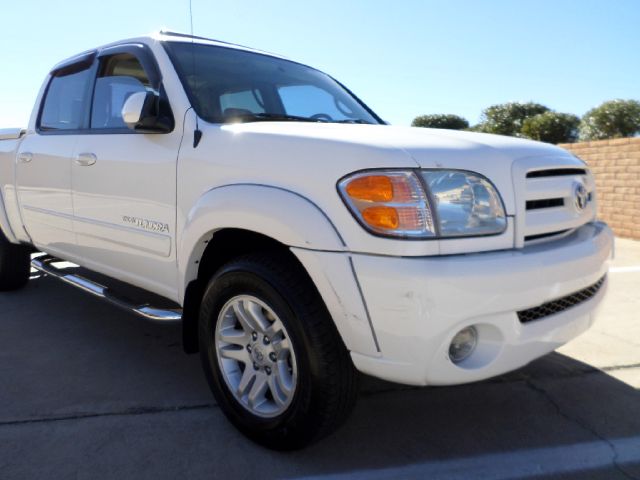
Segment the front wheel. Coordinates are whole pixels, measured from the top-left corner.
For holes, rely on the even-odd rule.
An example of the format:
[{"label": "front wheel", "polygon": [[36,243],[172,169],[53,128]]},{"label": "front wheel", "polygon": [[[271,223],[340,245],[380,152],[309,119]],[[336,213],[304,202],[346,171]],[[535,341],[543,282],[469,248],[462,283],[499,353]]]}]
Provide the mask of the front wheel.
[{"label": "front wheel", "polygon": [[208,382],[221,408],[233,424],[254,441],[273,449],[286,450],[301,448],[333,431],[350,413],[357,395],[357,376],[348,353],[318,293],[298,265],[286,256],[275,255],[248,255],[228,263],[211,280],[204,294],[199,322],[199,335],[201,358]]}]

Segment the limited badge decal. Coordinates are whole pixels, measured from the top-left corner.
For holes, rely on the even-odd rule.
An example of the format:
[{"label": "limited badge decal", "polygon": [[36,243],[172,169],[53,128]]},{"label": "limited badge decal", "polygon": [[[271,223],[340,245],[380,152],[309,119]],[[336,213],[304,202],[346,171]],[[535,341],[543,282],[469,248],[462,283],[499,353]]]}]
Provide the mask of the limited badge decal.
[{"label": "limited badge decal", "polygon": [[137,217],[123,216],[122,218],[124,222],[146,230],[162,233],[169,233],[169,225],[164,223]]}]

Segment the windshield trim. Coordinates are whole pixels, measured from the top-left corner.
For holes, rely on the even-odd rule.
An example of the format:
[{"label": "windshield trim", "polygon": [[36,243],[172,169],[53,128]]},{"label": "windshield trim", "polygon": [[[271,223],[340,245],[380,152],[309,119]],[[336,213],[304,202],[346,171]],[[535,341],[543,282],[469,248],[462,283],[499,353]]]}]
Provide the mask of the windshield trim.
[{"label": "windshield trim", "polygon": [[[193,45],[203,46],[211,48],[219,48],[231,50],[239,50],[245,53],[266,57],[302,66],[318,72],[326,76],[335,82],[357,103],[381,125],[386,125],[386,122],[361,100],[349,89],[343,84],[330,75],[317,69],[303,63],[291,60],[278,56],[242,48],[235,48],[232,46],[198,43]],[[194,93],[186,80],[186,75],[180,64],[176,59],[172,50],[169,44],[184,44],[190,42],[179,41],[166,39],[160,42],[168,56],[178,77],[191,106],[200,119],[216,125],[224,125],[228,122],[214,121],[206,119],[198,110],[197,104]]]}]

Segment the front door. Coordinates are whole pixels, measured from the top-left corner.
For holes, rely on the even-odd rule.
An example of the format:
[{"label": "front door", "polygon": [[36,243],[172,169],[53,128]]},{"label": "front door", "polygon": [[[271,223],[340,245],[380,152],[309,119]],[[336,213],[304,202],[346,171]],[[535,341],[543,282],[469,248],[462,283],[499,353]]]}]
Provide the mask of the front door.
[{"label": "front door", "polygon": [[71,168],[73,189],[74,221],[78,255],[87,267],[169,297],[175,294],[177,272],[175,248],[176,202],[176,165],[182,134],[174,129],[170,134],[147,134],[135,132],[126,126],[121,115],[122,106],[130,94],[151,89],[157,93],[162,89],[157,71],[148,71],[156,68],[147,51],[136,47],[120,46],[100,52],[91,110],[89,131],[79,138],[75,146]]}]

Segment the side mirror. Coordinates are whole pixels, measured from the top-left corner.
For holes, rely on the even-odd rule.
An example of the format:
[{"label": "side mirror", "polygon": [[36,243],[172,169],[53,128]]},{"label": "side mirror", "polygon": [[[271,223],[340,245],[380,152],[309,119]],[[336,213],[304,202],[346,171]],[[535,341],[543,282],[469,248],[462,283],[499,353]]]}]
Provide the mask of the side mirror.
[{"label": "side mirror", "polygon": [[141,132],[150,133],[166,133],[172,130],[172,125],[167,124],[167,119],[162,118],[158,113],[160,109],[160,100],[159,96],[152,92],[147,91],[132,93],[124,103],[121,112],[124,123],[131,129]]},{"label": "side mirror", "polygon": [[149,97],[153,97],[152,92],[137,92],[130,95],[124,103],[121,112],[122,117],[125,123],[129,128],[134,129],[140,122],[143,117],[145,103],[151,100]]}]

